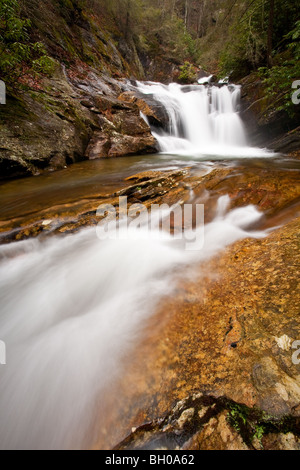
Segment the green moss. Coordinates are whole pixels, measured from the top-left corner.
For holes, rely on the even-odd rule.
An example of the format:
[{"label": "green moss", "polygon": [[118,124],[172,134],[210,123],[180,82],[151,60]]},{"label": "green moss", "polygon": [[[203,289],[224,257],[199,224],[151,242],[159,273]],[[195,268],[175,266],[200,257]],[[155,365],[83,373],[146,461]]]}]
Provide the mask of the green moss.
[{"label": "green moss", "polygon": [[279,419],[275,416],[268,414],[261,410],[254,408],[248,408],[247,406],[233,402],[228,402],[228,423],[240,434],[244,441],[250,447],[255,438],[262,444],[262,440],[264,436],[271,433],[274,434],[279,434],[281,433],[286,434],[290,432],[300,435],[299,420],[291,416],[285,416]]}]

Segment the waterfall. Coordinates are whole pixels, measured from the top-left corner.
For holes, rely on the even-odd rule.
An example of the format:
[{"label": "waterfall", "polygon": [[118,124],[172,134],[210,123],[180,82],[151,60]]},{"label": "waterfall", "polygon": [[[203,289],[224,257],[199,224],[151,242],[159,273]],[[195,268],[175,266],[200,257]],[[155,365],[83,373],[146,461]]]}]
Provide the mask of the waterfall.
[{"label": "waterfall", "polygon": [[152,132],[158,142],[161,153],[184,155],[195,157],[215,156],[234,157],[269,156],[273,154],[263,149],[254,148],[249,146],[244,125],[239,113],[240,107],[241,87],[237,85],[220,86],[208,86],[200,85],[184,86],[174,83],[167,86],[159,83],[149,82],[143,83],[138,81],[137,86],[139,94],[149,95],[164,107],[169,119],[169,124],[167,129],[152,128]]}]

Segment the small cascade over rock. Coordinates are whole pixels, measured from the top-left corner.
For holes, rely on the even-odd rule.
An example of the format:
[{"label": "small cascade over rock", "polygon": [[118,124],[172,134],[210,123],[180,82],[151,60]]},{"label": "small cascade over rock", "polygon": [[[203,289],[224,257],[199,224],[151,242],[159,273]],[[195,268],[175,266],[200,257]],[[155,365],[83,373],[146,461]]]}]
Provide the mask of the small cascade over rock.
[{"label": "small cascade over rock", "polygon": [[249,146],[243,122],[239,113],[240,107],[241,87],[237,85],[211,86],[198,85],[184,86],[174,83],[167,85],[151,82],[137,82],[138,93],[150,97],[163,105],[169,118],[168,128],[160,129],[152,126],[152,132],[159,144],[160,150],[163,153],[187,155],[197,157],[212,155],[249,157],[254,156],[269,156],[270,152],[260,149],[255,149]]}]

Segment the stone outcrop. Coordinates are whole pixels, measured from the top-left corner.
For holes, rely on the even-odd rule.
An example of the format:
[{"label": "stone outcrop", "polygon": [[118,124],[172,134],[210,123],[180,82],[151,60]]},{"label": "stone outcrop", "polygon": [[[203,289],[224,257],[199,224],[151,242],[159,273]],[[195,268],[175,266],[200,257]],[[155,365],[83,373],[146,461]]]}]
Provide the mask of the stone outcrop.
[{"label": "stone outcrop", "polygon": [[101,131],[96,131],[91,140],[85,153],[86,158],[91,159],[114,157],[139,154],[154,153],[158,150],[155,139],[151,133],[150,127],[140,115],[137,107],[134,105],[125,109],[121,109],[116,111],[111,108],[107,111],[111,113],[109,117],[101,116]]},{"label": "stone outcrop", "polygon": [[201,393],[197,393],[176,403],[169,414],[159,419],[135,429],[123,442],[116,446],[115,450],[179,450],[183,451],[214,450],[300,450],[300,438],[293,433],[299,432],[300,418],[277,420],[265,415],[257,409],[252,409],[225,398],[218,398]]},{"label": "stone outcrop", "polygon": [[134,93],[129,91],[123,93],[119,96],[119,100],[123,101],[126,103],[132,103],[136,104],[140,111],[140,112],[144,114],[148,120],[150,124],[157,127],[168,128],[169,122],[169,118],[165,108],[160,102],[156,101],[152,95],[141,95],[137,92]]},{"label": "stone outcrop", "polygon": [[293,152],[298,151],[300,150],[300,127],[296,127],[298,128],[292,130],[288,132],[282,136],[272,141],[271,146],[276,152],[293,154]]},{"label": "stone outcrop", "polygon": [[60,169],[83,158],[84,152],[91,136],[93,127],[97,126],[96,116],[80,105],[81,92],[75,89],[67,81],[60,67],[58,67],[55,76],[45,83],[45,87],[51,87],[51,92],[43,91],[28,93],[24,93],[16,98],[8,97],[7,105],[0,108],[0,125],[1,129],[0,138],[0,178],[28,175],[39,175],[42,171]]}]

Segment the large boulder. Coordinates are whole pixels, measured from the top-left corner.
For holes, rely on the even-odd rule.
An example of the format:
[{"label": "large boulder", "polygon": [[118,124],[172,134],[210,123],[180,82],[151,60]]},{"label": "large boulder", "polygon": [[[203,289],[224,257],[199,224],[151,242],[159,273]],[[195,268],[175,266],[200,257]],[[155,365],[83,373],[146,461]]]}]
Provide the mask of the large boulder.
[{"label": "large boulder", "polygon": [[154,137],[149,133],[137,135],[123,135],[118,133],[114,133],[110,136],[100,131],[95,133],[89,144],[85,154],[87,159],[92,160],[103,158],[117,157],[141,154],[149,154],[157,152],[156,141]]},{"label": "large boulder", "polygon": [[280,108],[280,97],[270,98],[261,79],[257,73],[253,73],[241,81],[242,89],[242,111],[241,115],[246,126],[250,141],[252,145],[267,147],[277,152],[288,153],[300,149],[300,140],[299,131],[291,131],[298,127],[300,109],[295,106],[295,113],[294,117],[289,115],[285,111]]},{"label": "large boulder", "polygon": [[116,157],[130,155],[156,153],[158,149],[156,139],[152,136],[150,127],[141,116],[140,112],[135,100],[109,99],[106,97],[97,97],[94,101],[96,108],[92,108],[94,112],[102,114],[99,120],[101,131],[96,130],[89,144],[85,153],[85,157],[89,159],[94,159]]}]

